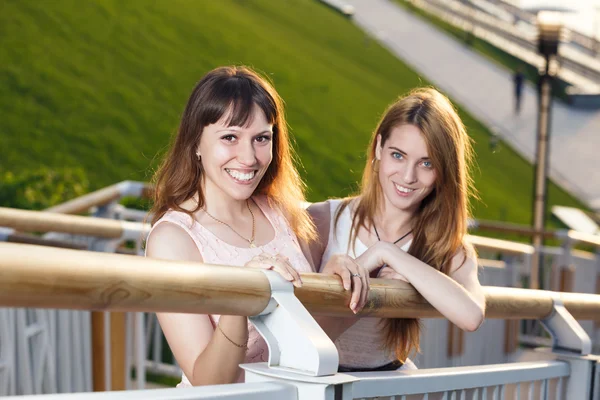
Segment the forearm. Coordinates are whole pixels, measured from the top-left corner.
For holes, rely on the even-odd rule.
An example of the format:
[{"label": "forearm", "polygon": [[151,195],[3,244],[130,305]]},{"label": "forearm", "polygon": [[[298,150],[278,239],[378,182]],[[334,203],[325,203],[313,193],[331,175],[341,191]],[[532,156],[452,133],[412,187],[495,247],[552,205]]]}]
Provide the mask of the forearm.
[{"label": "forearm", "polygon": [[478,296],[474,295],[454,279],[417,259],[408,255],[395,246],[381,246],[377,251],[372,253],[363,261],[373,266],[387,265],[401,275],[434,307],[449,320],[462,329],[470,331],[477,329],[483,319],[485,300],[482,295]]},{"label": "forearm", "polygon": [[408,267],[403,269],[405,277],[426,300],[443,315],[449,320],[463,330],[472,331],[476,330],[482,322],[484,315],[484,304],[482,304],[461,285],[453,279],[441,272],[434,269],[426,264],[422,263],[416,268]]},{"label": "forearm", "polygon": [[243,363],[247,349],[236,346],[227,339],[223,334],[223,332],[234,342],[241,345],[247,343],[248,335],[247,318],[239,316],[223,316],[219,319],[219,323],[222,333],[217,326],[209,343],[195,361],[192,376],[190,380],[193,386],[223,384],[235,383],[239,377],[240,371],[239,364]]}]

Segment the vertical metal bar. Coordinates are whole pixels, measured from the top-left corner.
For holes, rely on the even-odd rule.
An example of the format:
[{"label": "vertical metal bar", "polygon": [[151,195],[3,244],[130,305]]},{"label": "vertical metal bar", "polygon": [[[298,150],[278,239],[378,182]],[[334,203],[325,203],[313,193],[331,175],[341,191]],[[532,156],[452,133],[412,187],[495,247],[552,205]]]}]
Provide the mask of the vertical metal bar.
[{"label": "vertical metal bar", "polygon": [[162,331],[158,320],[155,315],[152,317],[154,329],[153,338],[153,359],[156,364],[162,363]]},{"label": "vertical metal bar", "polygon": [[499,400],[499,386],[495,386],[493,391],[492,398],[494,400]]},{"label": "vertical metal bar", "polygon": [[540,399],[543,400],[547,400],[548,398],[548,386],[549,382],[548,379],[546,379],[542,381],[540,393]]},{"label": "vertical metal bar", "polygon": [[530,281],[530,289],[537,289],[539,284],[539,273],[543,264],[543,254],[540,252],[543,245],[543,232],[545,228],[545,223],[547,196],[547,184],[550,126],[551,92],[551,78],[548,72],[548,68],[550,61],[550,56],[546,56],[546,73],[540,76],[539,81],[539,109],[536,146],[535,171],[534,176],[535,180],[533,197],[534,201],[533,206],[533,219],[532,223],[534,231],[533,244],[535,251],[531,270]]},{"label": "vertical metal bar", "polygon": [[531,381],[530,383],[529,381],[529,389],[528,400],[533,400],[535,388],[535,381]]},{"label": "vertical metal bar", "polygon": [[483,393],[482,400],[487,400],[488,387],[484,387],[483,389]]},{"label": "vertical metal bar", "polygon": [[145,345],[144,328],[143,313],[139,312],[134,314],[135,349],[136,365],[137,389],[144,389],[146,381],[145,360]]},{"label": "vertical metal bar", "polygon": [[462,389],[460,393],[460,400],[466,400],[466,389]]},{"label": "vertical metal bar", "polygon": [[125,379],[125,386],[126,390],[131,390],[132,388],[131,372],[132,368],[132,355],[135,350],[135,345],[133,336],[134,324],[131,311],[125,314],[125,347],[126,351],[125,356],[125,368],[127,372]]},{"label": "vertical metal bar", "polygon": [[82,323],[81,327],[83,338],[83,353],[82,360],[83,358],[84,376],[84,387],[83,391],[92,391],[93,387],[92,378],[92,360],[91,331],[91,313],[88,311],[83,311],[82,314]]},{"label": "vertical metal bar", "polygon": [[519,382],[517,382],[515,387],[516,393],[515,399],[517,400],[521,400],[521,383]]},{"label": "vertical metal bar", "polygon": [[556,398],[562,400],[563,398],[563,378],[561,377],[559,377],[557,382],[557,386],[556,391],[557,395]]},{"label": "vertical metal bar", "polygon": [[105,363],[104,367],[105,379],[105,384],[104,391],[110,391],[111,389],[111,332],[110,325],[111,327],[110,312],[103,312],[104,326],[104,355]]},{"label": "vertical metal bar", "polygon": [[505,385],[500,385],[499,392],[499,398],[503,400],[504,398],[505,400]]}]

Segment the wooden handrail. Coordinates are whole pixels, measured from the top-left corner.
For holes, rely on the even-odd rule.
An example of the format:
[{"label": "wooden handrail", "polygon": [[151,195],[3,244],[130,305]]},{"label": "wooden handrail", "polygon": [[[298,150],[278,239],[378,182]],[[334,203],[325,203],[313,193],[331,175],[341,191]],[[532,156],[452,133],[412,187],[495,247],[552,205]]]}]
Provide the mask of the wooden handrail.
[{"label": "wooden handrail", "polygon": [[99,218],[69,215],[40,211],[22,210],[0,207],[0,226],[8,227],[25,232],[58,232],[67,233],[105,238],[122,238],[126,230],[137,230],[142,231],[149,227],[140,223],[112,220]]},{"label": "wooden handrail", "polygon": [[[474,220],[472,224],[472,229],[511,234],[516,234],[531,237],[537,233],[531,226],[505,222],[481,220]],[[541,232],[545,238],[553,238],[557,235],[555,230]]]},{"label": "wooden handrail", "polygon": [[[94,236],[108,238],[117,238],[122,237],[124,226],[135,227],[139,230],[149,229],[149,226],[140,223],[120,221],[90,217],[69,215],[38,211],[22,210],[0,207],[0,225],[23,231],[30,231],[45,232],[50,231]],[[525,244],[503,240],[471,235],[467,235],[467,239],[478,249],[488,249],[501,251],[514,254],[531,254],[535,251],[532,246]]]},{"label": "wooden handrail", "polygon": [[72,243],[63,240],[49,239],[30,234],[16,233],[16,232],[6,236],[6,242],[13,243],[31,244],[45,246],[49,246],[63,248],[75,249],[84,250],[88,248],[87,245]]},{"label": "wooden handrail", "polygon": [[473,244],[476,248],[481,249],[496,250],[512,254],[533,254],[535,251],[534,247],[530,245],[521,243],[485,237],[472,235],[467,235],[466,240]]},{"label": "wooden handrail", "polygon": [[[0,242],[0,306],[57,308],[95,310],[200,313],[243,315],[256,315],[265,308],[270,298],[270,285],[265,275],[258,269],[150,259],[136,256],[100,253]],[[361,314],[382,317],[440,317],[439,313],[431,306],[408,284],[398,281],[373,279],[367,305]],[[512,288],[486,287],[487,318],[514,319],[537,319],[546,317],[552,312],[553,292]],[[350,293],[344,290],[338,277],[316,274],[302,274],[303,287],[294,291],[310,312],[328,315],[353,316],[348,307]],[[565,305],[575,318],[600,320],[600,295],[560,293]]]},{"label": "wooden handrail", "polygon": [[572,240],[577,242],[591,245],[595,246],[600,247],[600,235],[590,234],[572,230],[568,230],[567,233],[567,237]]},{"label": "wooden handrail", "polygon": [[[516,234],[531,237],[533,236],[538,232],[529,226],[503,222],[479,220],[475,220],[472,229],[512,234]],[[560,239],[564,239],[568,238],[575,242],[592,245],[600,248],[600,235],[594,234],[590,234],[573,230],[547,230],[541,233],[545,238],[550,239],[555,238]]]},{"label": "wooden handrail", "polygon": [[58,205],[49,208],[44,211],[65,214],[77,214],[86,212],[92,207],[105,205],[119,199],[123,196],[123,188],[128,184],[136,184],[143,185],[142,193],[142,197],[149,197],[151,194],[153,189],[152,185],[145,183],[132,182],[124,181],[98,190],[79,197]]}]

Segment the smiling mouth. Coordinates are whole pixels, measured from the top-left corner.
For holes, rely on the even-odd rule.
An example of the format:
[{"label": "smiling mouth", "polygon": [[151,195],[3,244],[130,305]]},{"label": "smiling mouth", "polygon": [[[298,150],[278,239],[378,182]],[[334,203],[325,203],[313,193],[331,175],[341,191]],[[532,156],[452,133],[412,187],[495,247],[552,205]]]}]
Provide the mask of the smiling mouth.
[{"label": "smiling mouth", "polygon": [[258,171],[254,170],[250,172],[245,172],[245,173],[235,170],[225,168],[226,172],[235,180],[244,183],[250,182],[256,175],[257,172]]},{"label": "smiling mouth", "polygon": [[408,194],[414,192],[416,189],[407,188],[403,186],[396,184],[394,184],[394,185],[396,189],[397,190],[402,193]]}]

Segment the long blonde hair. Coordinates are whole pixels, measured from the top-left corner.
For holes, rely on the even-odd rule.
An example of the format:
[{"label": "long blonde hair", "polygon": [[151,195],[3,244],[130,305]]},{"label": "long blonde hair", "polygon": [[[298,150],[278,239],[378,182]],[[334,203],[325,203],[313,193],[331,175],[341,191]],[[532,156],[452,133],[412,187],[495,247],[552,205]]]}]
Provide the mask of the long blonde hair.
[{"label": "long blonde hair", "polygon": [[[435,89],[429,88],[419,88],[401,98],[388,107],[372,136],[369,146],[359,196],[345,199],[336,213],[336,223],[344,208],[355,198],[356,202],[352,223],[351,245],[354,245],[360,227],[370,229],[373,224],[374,217],[383,196],[382,188],[374,167],[377,142],[377,136],[381,134],[381,147],[387,141],[393,128],[405,124],[413,125],[419,129],[425,141],[430,159],[436,172],[436,178],[433,191],[422,201],[418,210],[412,220],[412,229],[413,239],[408,253],[431,266],[448,275],[451,264],[451,260],[458,251],[463,250],[465,255],[472,250],[463,240],[467,230],[467,221],[470,214],[469,203],[469,196],[474,194],[470,170],[473,155],[471,141],[459,116],[449,100]],[[418,319],[387,319],[384,323],[384,340],[387,349],[394,352],[399,360],[405,360],[411,351],[419,349],[420,325]]]},{"label": "long blonde hair", "polygon": [[[254,106],[258,106],[264,113],[268,122],[273,125],[273,158],[254,194],[266,195],[272,205],[280,208],[289,219],[289,223],[299,238],[312,241],[316,234],[314,225],[307,213],[301,206],[304,201],[304,185],[295,166],[295,158],[284,114],[283,101],[271,84],[257,73],[246,67],[228,66],[214,69],[205,75],[195,86],[185,108],[174,142],[162,165],[154,176],[155,187],[152,224],[156,223],[169,209],[185,212],[190,216],[204,206],[205,199],[202,190],[203,170],[196,153],[202,132],[205,127],[218,121],[226,114],[230,114],[228,124],[232,126],[245,126],[251,117]],[[193,210],[186,210],[180,205],[198,193],[198,206]]]}]

